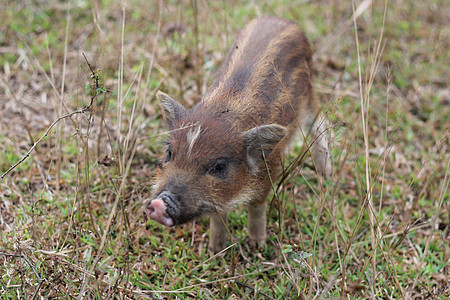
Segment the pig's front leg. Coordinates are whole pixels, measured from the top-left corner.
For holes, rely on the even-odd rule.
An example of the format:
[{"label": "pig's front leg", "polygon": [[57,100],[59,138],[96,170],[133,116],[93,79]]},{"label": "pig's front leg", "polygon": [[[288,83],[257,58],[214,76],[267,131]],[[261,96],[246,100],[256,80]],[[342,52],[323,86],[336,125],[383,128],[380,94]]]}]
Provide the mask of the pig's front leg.
[{"label": "pig's front leg", "polygon": [[264,201],[259,203],[253,203],[249,204],[248,209],[248,225],[249,231],[250,245],[255,248],[265,244],[266,236],[266,211],[267,203],[268,202]]},{"label": "pig's front leg", "polygon": [[226,213],[221,214],[217,213],[212,215],[210,221],[210,231],[209,250],[214,254],[219,252],[225,248],[226,244],[227,231],[225,226],[227,225],[227,218]]}]

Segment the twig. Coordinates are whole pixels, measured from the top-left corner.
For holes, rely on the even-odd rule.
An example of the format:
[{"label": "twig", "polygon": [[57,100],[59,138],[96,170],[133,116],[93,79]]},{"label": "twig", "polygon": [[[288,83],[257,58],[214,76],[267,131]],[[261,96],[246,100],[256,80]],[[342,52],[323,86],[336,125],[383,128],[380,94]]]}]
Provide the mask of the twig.
[{"label": "twig", "polygon": [[226,252],[227,251],[231,248],[237,245],[237,243],[233,243],[233,244],[223,249],[219,252],[215,254],[209,258],[201,264],[199,264],[195,267],[186,272],[185,275],[186,276],[197,270],[201,267],[206,265],[210,260],[214,259],[219,256]]},{"label": "twig", "polygon": [[70,113],[60,117],[51,124],[42,136],[38,139],[24,156],[17,162],[13,165],[5,172],[0,176],[0,179],[2,179],[9,173],[19,165],[22,163],[29,157],[31,153],[35,148],[44,138],[48,136],[48,134],[53,127],[60,121],[64,119],[68,118],[76,114],[80,114],[86,112],[92,107],[88,106],[84,108]]},{"label": "twig", "polygon": [[243,287],[250,289],[255,292],[269,299],[271,299],[275,300],[276,299],[267,294],[263,292],[256,290],[252,287],[244,283],[237,280],[235,280],[235,283]]},{"label": "twig", "polygon": [[450,181],[449,177],[450,159],[448,159],[446,164],[444,180],[442,182],[442,186],[440,192],[439,200],[437,203],[436,211],[432,222],[431,231],[428,237],[422,257],[417,267],[417,272],[412,286],[409,290],[413,290],[416,286],[418,282],[419,277],[422,273],[423,266],[426,256],[427,258],[430,243],[434,235],[434,231],[436,226],[436,224],[443,202],[446,197]]},{"label": "twig", "polygon": [[13,257],[21,257],[21,255],[15,254],[11,254],[3,252],[0,252],[1,257],[2,256]]},{"label": "twig", "polygon": [[36,289],[34,295],[33,293],[33,298],[32,296],[31,300],[35,299],[41,287],[44,282],[45,281],[41,280]]},{"label": "twig", "polygon": [[79,294],[78,299],[83,299],[83,297],[86,281],[86,277],[87,277],[86,275],[90,273],[87,270],[87,264],[85,260],[84,264],[83,275],[83,279],[81,287]]},{"label": "twig", "polygon": [[41,278],[38,273],[34,266],[23,253],[19,254],[11,254],[3,252],[0,252],[0,256],[1,255],[8,257],[14,257],[22,259],[26,260],[25,261],[29,266],[32,270],[39,281],[39,282],[38,286],[37,286],[32,298],[30,299],[35,299],[41,287],[45,280],[45,278]]},{"label": "twig", "polygon": [[99,85],[98,71],[94,71],[83,52],[83,55],[91,71],[91,78],[95,78],[94,79],[95,84],[90,88],[94,90],[91,93],[91,100],[88,106],[59,117],[49,126],[43,135],[39,138],[22,158],[8,169],[7,171],[0,175],[0,180],[4,178],[8,174],[19,165],[25,161],[30,155],[31,153],[42,140],[47,137],[52,128],[59,122],[64,119],[72,117],[73,115],[80,114],[90,111],[91,108],[95,99],[100,92],[106,92],[103,86]]},{"label": "twig", "polygon": [[199,44],[199,36],[198,15],[198,11],[197,0],[191,0],[191,6],[193,14],[194,20],[194,26],[193,31],[194,31],[195,53],[195,60],[194,65],[195,79],[197,87],[197,93],[202,96],[202,79],[200,75],[200,71],[198,67],[202,65],[202,62],[198,61],[202,59],[201,58]]},{"label": "twig", "polygon": [[215,280],[204,282],[183,287],[180,288],[175,290],[164,290],[158,291],[154,290],[144,291],[143,292],[147,294],[160,293],[178,293],[187,292],[187,290],[198,287],[207,285],[219,283],[219,282],[230,281],[237,279],[242,278],[259,273],[272,269],[273,268],[268,268],[266,269],[260,270],[245,274],[238,275],[226,278],[223,278]]}]

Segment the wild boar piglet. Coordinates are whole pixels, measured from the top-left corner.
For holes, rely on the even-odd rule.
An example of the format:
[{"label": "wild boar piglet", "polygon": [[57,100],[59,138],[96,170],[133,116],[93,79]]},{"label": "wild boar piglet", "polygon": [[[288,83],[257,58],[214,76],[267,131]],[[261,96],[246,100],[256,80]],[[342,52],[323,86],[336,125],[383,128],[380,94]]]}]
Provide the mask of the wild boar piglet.
[{"label": "wild boar piglet", "polygon": [[324,132],[323,119],[319,117],[319,104],[311,85],[312,69],[311,49],[302,31],[293,22],[273,17],[265,17],[251,22],[243,28],[210,87],[200,102],[189,110],[164,93],[158,91],[157,96],[170,131],[165,158],[155,174],[152,200],[147,203],[146,212],[148,217],[166,226],[182,224],[204,215],[211,215],[209,248],[213,253],[225,248],[226,234],[226,212],[236,204],[242,202],[248,205],[248,228],[250,241],[253,246],[264,243],[266,236],[266,215],[267,197],[271,189],[270,177],[275,180],[280,170],[282,154],[295,129],[301,128],[305,135],[310,132],[315,135],[311,153],[319,173],[326,176],[332,173],[327,140]]}]

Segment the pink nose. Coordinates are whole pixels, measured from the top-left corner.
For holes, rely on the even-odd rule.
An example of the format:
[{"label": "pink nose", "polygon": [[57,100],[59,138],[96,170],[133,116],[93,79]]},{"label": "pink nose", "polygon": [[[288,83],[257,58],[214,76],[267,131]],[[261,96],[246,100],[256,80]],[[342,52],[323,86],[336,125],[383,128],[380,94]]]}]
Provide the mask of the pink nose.
[{"label": "pink nose", "polygon": [[170,227],[174,225],[174,223],[171,217],[167,214],[166,210],[166,206],[163,200],[158,198],[153,200],[152,200],[150,204],[146,206],[146,213],[149,218],[158,222],[166,226]]}]

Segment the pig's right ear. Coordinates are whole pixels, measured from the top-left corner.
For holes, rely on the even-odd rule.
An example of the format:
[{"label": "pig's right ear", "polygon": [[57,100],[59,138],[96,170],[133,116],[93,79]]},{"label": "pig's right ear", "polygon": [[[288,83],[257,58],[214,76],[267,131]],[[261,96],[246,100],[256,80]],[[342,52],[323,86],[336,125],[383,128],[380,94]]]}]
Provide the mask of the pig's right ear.
[{"label": "pig's right ear", "polygon": [[276,147],[281,140],[285,137],[286,133],[286,129],[282,126],[275,124],[269,124],[256,127],[246,131],[242,134],[243,136],[245,145],[247,149],[247,160],[249,167],[251,171],[255,176],[259,173],[261,165],[265,158],[269,156]]},{"label": "pig's right ear", "polygon": [[187,110],[180,104],[173,99],[168,95],[160,91],[158,91],[156,95],[163,110],[163,114],[166,121],[168,125],[170,130],[173,129],[173,126],[175,122],[183,117],[187,112]]}]

